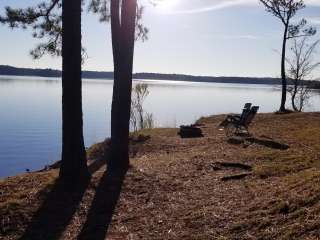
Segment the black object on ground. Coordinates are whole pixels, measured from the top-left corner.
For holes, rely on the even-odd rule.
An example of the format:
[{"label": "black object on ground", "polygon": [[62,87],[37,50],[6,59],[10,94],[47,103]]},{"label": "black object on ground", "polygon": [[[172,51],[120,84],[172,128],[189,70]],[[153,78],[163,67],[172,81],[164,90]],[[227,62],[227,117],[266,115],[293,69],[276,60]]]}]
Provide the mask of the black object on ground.
[{"label": "black object on ground", "polygon": [[180,132],[179,130],[178,135],[180,135],[181,138],[192,138],[203,137],[203,136],[201,128],[194,126],[190,125],[192,126],[180,126]]}]

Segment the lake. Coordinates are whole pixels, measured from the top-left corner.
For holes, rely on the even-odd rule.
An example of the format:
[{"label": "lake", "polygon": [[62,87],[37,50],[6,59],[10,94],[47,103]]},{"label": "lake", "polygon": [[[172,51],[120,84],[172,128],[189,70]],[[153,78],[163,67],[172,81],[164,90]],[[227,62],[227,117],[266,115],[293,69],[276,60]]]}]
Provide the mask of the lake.
[{"label": "lake", "polygon": [[[61,83],[59,79],[49,78],[0,76],[0,108],[1,112],[0,125],[0,178],[24,172],[28,167],[31,171],[40,169],[47,165],[59,160],[61,148]],[[279,108],[280,92],[276,86],[209,83],[200,83],[144,80],[149,86],[150,95],[146,99],[144,107],[146,111],[152,113],[157,127],[176,127],[182,124],[190,124],[196,121],[199,117],[216,114],[235,112],[240,112],[244,103],[251,102],[260,106],[260,112],[273,112]],[[110,118],[112,91],[112,80],[83,80],[83,102],[85,143],[87,147],[110,136]],[[314,92],[306,111],[320,111],[320,95]]]}]

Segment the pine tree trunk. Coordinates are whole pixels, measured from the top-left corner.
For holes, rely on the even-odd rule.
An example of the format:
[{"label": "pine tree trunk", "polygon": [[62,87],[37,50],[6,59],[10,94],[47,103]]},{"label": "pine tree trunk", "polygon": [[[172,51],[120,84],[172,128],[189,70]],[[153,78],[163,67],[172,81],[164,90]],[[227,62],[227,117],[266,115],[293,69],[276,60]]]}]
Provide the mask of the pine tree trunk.
[{"label": "pine tree trunk", "polygon": [[288,29],[288,25],[286,25],[285,28],[283,39],[282,53],[281,64],[281,72],[282,86],[282,90],[281,103],[279,111],[281,112],[285,112],[286,110],[285,106],[286,102],[287,86],[286,71],[285,67],[286,53],[286,48]]},{"label": "pine tree trunk", "polygon": [[63,12],[62,15],[63,28],[62,37],[62,115],[62,163],[60,171],[60,177],[64,180],[71,182],[77,181],[81,178],[87,177],[89,173],[87,168],[85,146],[84,148],[82,109],[82,94],[81,71],[81,0],[63,0],[62,5]]},{"label": "pine tree trunk", "polygon": [[134,48],[136,11],[137,5],[136,0],[123,0],[121,5],[119,4],[119,0],[111,0],[111,21],[112,39],[114,63],[114,80],[112,106],[111,117],[111,153],[108,165],[108,171],[111,172],[118,171],[122,172],[127,170],[129,166],[129,132],[130,120],[131,98],[132,80],[133,60]]}]

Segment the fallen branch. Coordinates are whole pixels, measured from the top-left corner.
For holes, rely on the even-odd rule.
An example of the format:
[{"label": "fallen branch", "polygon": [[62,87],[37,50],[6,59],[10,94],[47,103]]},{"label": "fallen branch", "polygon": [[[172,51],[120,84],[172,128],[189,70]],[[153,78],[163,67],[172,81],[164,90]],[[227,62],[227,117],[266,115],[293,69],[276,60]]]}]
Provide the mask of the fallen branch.
[{"label": "fallen branch", "polygon": [[242,173],[244,174],[239,174],[227,176],[221,178],[221,181],[238,180],[242,179],[250,175],[252,174],[250,173]]},{"label": "fallen branch", "polygon": [[219,165],[223,167],[232,168],[237,168],[250,171],[252,170],[252,166],[236,162],[216,162],[213,164],[218,165]]}]

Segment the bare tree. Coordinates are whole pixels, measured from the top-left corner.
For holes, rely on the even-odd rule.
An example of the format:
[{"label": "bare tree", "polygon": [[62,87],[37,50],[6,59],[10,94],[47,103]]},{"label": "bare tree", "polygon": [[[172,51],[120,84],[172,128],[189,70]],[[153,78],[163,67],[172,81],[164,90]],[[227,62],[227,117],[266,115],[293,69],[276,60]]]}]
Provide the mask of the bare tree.
[{"label": "bare tree", "polygon": [[143,104],[146,98],[149,94],[148,85],[144,83],[139,83],[134,86],[132,90],[131,114],[130,121],[134,131],[136,131],[140,129],[152,128],[153,126],[153,115],[149,113],[145,113],[143,106]]},{"label": "bare tree", "polygon": [[308,37],[305,37],[301,39],[293,39],[293,43],[290,49],[292,54],[291,58],[286,59],[289,66],[288,76],[292,79],[293,85],[288,87],[288,91],[291,95],[291,100],[292,108],[296,111],[302,111],[310,96],[310,88],[305,80],[311,80],[312,78],[311,74],[316,68],[320,66],[320,62],[315,62],[313,58],[317,47],[319,45],[320,39],[310,44],[308,42]]},{"label": "bare tree", "polygon": [[145,113],[144,122],[144,127],[145,129],[149,129],[154,128],[154,118],[152,113],[147,113],[149,112]]},{"label": "bare tree", "polygon": [[133,89],[132,98],[132,111],[136,111],[137,112],[138,124],[139,128],[142,129],[144,128],[144,114],[143,103],[145,99],[149,94],[148,87],[148,85],[144,83],[140,84],[136,84]]},{"label": "bare tree", "polygon": [[291,21],[298,11],[306,7],[303,0],[259,0],[265,7],[267,12],[269,12],[280,20],[284,26],[283,40],[282,44],[281,65],[282,90],[281,102],[279,112],[285,112],[286,97],[287,87],[286,68],[285,64],[286,60],[286,51],[287,41],[292,38],[296,38],[298,37],[314,35],[315,33],[315,29],[311,27],[305,29],[306,22],[304,19],[299,23],[295,25],[291,25]]}]

